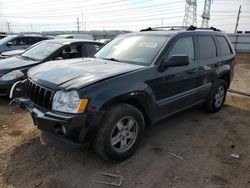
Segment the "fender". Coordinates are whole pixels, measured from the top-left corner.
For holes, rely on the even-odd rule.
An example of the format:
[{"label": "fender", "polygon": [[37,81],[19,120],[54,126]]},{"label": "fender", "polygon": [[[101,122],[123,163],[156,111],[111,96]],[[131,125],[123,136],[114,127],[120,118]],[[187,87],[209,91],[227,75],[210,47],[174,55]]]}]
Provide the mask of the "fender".
[{"label": "fender", "polygon": [[217,78],[219,78],[226,74],[230,76],[230,81],[231,79],[231,66],[228,64],[224,64],[226,65],[223,65],[217,68],[216,70]]},{"label": "fender", "polygon": [[93,111],[105,111],[108,107],[118,103],[129,103],[133,100],[132,104],[141,110],[143,114],[147,116],[148,119],[149,117],[150,123],[152,123],[156,121],[157,103],[153,92],[151,88],[146,83],[142,82],[135,82],[137,83],[121,84],[120,85],[110,88],[111,87],[106,87],[102,92],[98,93],[92,98],[91,97],[88,109],[88,110]]}]

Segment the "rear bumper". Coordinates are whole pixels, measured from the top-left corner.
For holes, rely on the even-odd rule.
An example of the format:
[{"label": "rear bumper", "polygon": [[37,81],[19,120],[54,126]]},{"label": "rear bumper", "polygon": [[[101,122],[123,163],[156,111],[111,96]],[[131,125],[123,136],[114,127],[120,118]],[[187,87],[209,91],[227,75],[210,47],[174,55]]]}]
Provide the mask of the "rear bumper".
[{"label": "rear bumper", "polygon": [[88,114],[73,114],[59,113],[50,111],[46,111],[35,104],[30,100],[26,98],[15,98],[12,103],[18,104],[22,108],[27,110],[31,114],[33,121],[34,125],[38,127],[40,130],[51,133],[60,140],[64,142],[73,144],[77,145],[86,143],[91,141],[95,137],[95,133],[98,129],[102,117],[102,113]]}]

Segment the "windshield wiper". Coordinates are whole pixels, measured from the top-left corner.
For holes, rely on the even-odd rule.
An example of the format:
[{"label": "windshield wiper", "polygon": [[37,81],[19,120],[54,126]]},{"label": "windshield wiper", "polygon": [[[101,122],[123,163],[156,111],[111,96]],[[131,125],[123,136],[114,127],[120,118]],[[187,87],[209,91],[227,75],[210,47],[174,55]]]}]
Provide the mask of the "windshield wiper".
[{"label": "windshield wiper", "polygon": [[26,58],[24,59],[29,59],[35,61],[37,61],[37,59],[26,56],[21,55],[21,57]]},{"label": "windshield wiper", "polygon": [[116,59],[112,57],[110,58],[101,58],[101,59],[113,61],[119,62],[123,62],[123,61]]}]

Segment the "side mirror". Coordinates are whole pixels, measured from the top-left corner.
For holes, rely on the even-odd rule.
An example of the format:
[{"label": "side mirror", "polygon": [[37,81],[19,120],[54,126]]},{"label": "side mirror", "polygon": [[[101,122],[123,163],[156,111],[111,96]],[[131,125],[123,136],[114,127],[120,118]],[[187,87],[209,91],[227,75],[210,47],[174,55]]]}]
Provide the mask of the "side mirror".
[{"label": "side mirror", "polygon": [[161,65],[163,68],[173,67],[180,66],[185,66],[189,64],[189,59],[187,55],[183,55],[181,54],[179,55],[174,55],[169,58],[166,61],[165,59]]},{"label": "side mirror", "polygon": [[6,46],[13,46],[13,42],[8,42],[7,41]]}]

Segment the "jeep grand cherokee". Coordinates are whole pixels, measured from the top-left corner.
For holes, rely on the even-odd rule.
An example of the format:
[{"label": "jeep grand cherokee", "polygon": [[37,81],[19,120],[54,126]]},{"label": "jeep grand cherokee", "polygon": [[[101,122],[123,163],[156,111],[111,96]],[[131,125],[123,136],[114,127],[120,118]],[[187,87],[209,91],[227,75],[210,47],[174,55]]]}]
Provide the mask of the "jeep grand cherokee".
[{"label": "jeep grand cherokee", "polygon": [[142,139],[145,124],[153,124],[164,118],[198,104],[203,104],[206,109],[211,112],[217,112],[222,108],[228,88],[232,79],[235,53],[225,33],[215,30],[208,31],[193,28],[189,30],[157,31],[151,29],[136,33],[132,33],[119,36],[106,45],[91,58],[77,61],[68,60],[64,63],[54,63],[52,67],[45,64],[31,69],[28,73],[28,79],[15,85],[11,91],[14,96],[19,96],[13,101],[19,104],[30,112],[36,126],[43,131],[49,132],[60,138],[77,144],[91,142],[96,152],[104,158],[112,160],[122,160],[127,158],[135,152]]}]

